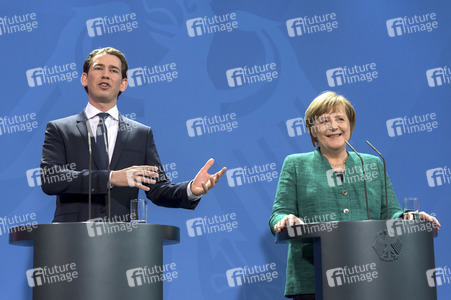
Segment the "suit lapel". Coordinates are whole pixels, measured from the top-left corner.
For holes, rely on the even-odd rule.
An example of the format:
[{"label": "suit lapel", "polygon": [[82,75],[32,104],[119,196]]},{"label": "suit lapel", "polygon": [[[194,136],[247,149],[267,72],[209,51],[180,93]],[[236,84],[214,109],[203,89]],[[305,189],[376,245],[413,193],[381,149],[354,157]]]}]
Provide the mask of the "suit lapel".
[{"label": "suit lapel", "polygon": [[124,118],[119,114],[119,125],[117,137],[115,146],[111,163],[111,168],[114,169],[121,155],[121,153],[125,146],[130,135],[131,131],[133,127],[131,123],[126,119]]},{"label": "suit lapel", "polygon": [[[88,119],[84,111],[83,111],[77,115],[77,123],[76,125],[79,131],[84,144],[88,147],[89,147],[88,140],[88,129],[87,124]],[[99,169],[98,160],[98,155],[94,149],[94,147],[92,146],[95,141],[92,135],[91,136],[91,140],[92,157],[97,169]]]},{"label": "suit lapel", "polygon": [[84,111],[83,111],[77,115],[76,124],[77,127],[79,131],[84,144],[87,146],[88,146],[88,138],[87,131],[88,133],[87,124],[86,126],[87,120],[88,120]]}]

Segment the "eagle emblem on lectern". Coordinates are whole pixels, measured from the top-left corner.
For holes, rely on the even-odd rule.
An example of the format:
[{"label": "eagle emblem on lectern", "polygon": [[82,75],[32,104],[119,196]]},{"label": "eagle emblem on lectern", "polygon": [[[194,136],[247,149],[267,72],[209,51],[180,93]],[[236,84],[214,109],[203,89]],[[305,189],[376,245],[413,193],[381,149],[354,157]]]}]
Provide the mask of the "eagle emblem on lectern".
[{"label": "eagle emblem on lectern", "polygon": [[375,242],[372,247],[381,260],[384,261],[391,262],[397,260],[400,254],[403,244],[401,240],[400,240],[398,236],[392,237],[389,236],[386,230],[377,233]]}]

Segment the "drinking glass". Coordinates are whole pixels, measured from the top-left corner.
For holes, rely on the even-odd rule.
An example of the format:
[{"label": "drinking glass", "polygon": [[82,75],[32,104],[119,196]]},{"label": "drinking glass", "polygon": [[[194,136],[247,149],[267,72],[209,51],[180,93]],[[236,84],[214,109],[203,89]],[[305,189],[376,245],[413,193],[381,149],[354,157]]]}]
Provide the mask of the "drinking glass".
[{"label": "drinking glass", "polygon": [[404,198],[403,203],[404,219],[406,220],[408,216],[409,215],[413,215],[413,219],[415,220],[419,220],[419,198],[413,197],[406,197],[408,198]]},{"label": "drinking glass", "polygon": [[142,223],[147,223],[147,199],[132,199],[130,202],[130,216],[131,222]]}]

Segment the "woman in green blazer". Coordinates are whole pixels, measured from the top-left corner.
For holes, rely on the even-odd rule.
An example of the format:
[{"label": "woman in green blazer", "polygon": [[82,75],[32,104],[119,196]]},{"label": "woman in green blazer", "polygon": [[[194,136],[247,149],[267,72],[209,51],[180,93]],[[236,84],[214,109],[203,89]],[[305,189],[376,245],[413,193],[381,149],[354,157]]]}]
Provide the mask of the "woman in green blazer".
[{"label": "woman in green blazer", "polygon": [[[356,117],[354,109],[347,99],[333,92],[325,92],[316,97],[305,112],[305,122],[316,150],[308,153],[289,155],[285,160],[280,175],[274,204],[269,224],[273,234],[281,231],[287,225],[315,222],[367,220],[367,211],[361,161],[355,153],[346,151],[346,142],[350,139],[355,123]],[[311,243],[301,242],[289,244],[285,296],[297,299],[314,299],[314,282],[313,247]],[[377,157],[366,154],[361,154],[365,169],[370,219],[387,219],[387,211],[385,199],[385,189],[383,165]],[[388,212],[390,218],[397,218],[402,216],[403,212],[398,202],[389,179],[387,177],[388,199]],[[436,219],[422,212],[420,218],[439,223]]]}]

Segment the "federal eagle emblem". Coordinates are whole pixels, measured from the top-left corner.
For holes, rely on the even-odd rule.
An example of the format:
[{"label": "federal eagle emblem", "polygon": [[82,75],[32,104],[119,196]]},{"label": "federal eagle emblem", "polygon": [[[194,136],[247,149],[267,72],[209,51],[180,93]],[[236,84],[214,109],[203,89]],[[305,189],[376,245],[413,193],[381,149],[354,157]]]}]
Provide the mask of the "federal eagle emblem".
[{"label": "federal eagle emblem", "polygon": [[396,236],[391,238],[388,234],[386,229],[377,233],[375,242],[372,247],[381,260],[384,261],[391,262],[397,260],[400,254],[403,244],[401,240]]}]

